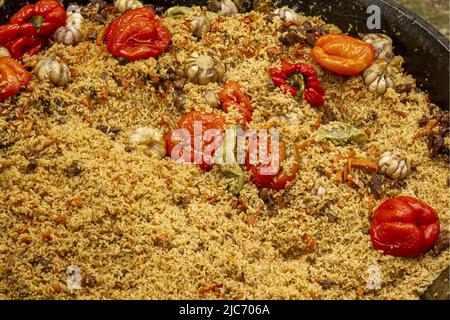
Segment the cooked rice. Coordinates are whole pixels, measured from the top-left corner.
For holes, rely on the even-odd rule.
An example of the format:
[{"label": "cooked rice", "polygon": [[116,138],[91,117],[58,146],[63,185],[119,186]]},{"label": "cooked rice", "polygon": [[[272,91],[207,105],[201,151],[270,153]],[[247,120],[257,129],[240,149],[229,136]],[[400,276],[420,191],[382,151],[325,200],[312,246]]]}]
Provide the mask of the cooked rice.
[{"label": "cooked rice", "polygon": [[[372,131],[367,144],[338,146],[330,143],[313,144],[303,152],[301,169],[292,187],[279,193],[286,205],[270,211],[260,198],[256,186],[248,180],[239,198],[227,191],[227,181],[217,168],[204,173],[196,165],[174,164],[168,157],[161,160],[141,147],[131,153],[126,150],[128,136],[138,127],[151,125],[165,132],[174,128],[180,116],[192,109],[224,113],[206,106],[202,93],[207,89],[220,90],[222,84],[185,85],[185,107],[175,107],[175,89],[155,86],[150,79],[154,76],[165,77],[173,65],[181,65],[191,52],[210,50],[230,62],[226,80],[238,81],[250,97],[255,109],[252,127],[257,128],[264,124],[279,127],[284,140],[291,144],[304,141],[315,132],[314,124],[323,113],[305,102],[299,103],[278,89],[271,91],[267,86],[271,81],[266,69],[282,61],[283,56],[295,57],[294,49],[281,46],[276,28],[259,13],[233,15],[216,25],[217,29],[200,42],[195,39],[182,19],[164,18],[172,34],[172,49],[160,57],[121,65],[109,54],[104,45],[100,47],[90,40],[73,47],[54,44],[38,56],[57,56],[70,66],[74,80],[65,88],[56,88],[33,77],[32,89],[0,104],[0,142],[16,142],[13,146],[0,150],[0,298],[11,299],[294,299],[416,299],[449,263],[449,251],[436,255],[430,252],[418,258],[402,258],[389,256],[373,250],[370,239],[369,194],[365,188],[355,188],[334,181],[336,159],[353,149],[359,157],[376,160],[383,151],[398,150],[407,155],[416,168],[403,186],[389,181],[384,199],[376,200],[375,207],[386,198],[404,194],[422,199],[438,212],[443,231],[448,229],[450,205],[446,162],[429,158],[426,138],[414,140],[419,121],[429,108],[425,94],[416,90],[400,94],[391,89],[382,97],[368,92],[361,77],[345,78],[317,69],[327,94],[326,107],[332,109],[339,120]],[[80,267],[83,287],[77,291],[67,288],[67,268],[72,265]],[[368,268],[379,265],[382,281],[380,290],[367,289]],[[116,135],[108,135],[95,128],[99,125],[111,125],[123,129]],[[85,36],[103,27],[92,21],[86,21],[83,32]],[[68,175],[67,170],[75,160],[82,171],[78,176]],[[413,82],[410,76],[400,73],[396,77],[397,83]],[[371,176],[361,171],[354,171],[360,181],[367,183]],[[31,173],[27,168],[32,158],[39,164]],[[310,64],[309,47],[305,47],[303,58]],[[321,185],[327,192],[320,196],[313,194]],[[252,24],[244,21],[249,15],[257,19]],[[323,25],[320,18],[304,18]],[[282,54],[274,56],[270,53],[280,49]],[[39,57],[30,57],[27,62],[31,64]],[[342,169],[346,160],[337,163]]]}]

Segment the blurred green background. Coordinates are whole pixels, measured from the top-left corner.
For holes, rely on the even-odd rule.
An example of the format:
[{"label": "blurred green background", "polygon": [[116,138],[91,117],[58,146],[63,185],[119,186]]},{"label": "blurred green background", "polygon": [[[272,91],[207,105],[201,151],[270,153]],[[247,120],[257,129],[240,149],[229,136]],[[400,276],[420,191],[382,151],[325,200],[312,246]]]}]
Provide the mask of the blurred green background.
[{"label": "blurred green background", "polygon": [[449,4],[450,0],[394,0],[398,3],[410,9],[416,13],[427,21],[448,38],[450,38],[449,27],[450,19]]}]

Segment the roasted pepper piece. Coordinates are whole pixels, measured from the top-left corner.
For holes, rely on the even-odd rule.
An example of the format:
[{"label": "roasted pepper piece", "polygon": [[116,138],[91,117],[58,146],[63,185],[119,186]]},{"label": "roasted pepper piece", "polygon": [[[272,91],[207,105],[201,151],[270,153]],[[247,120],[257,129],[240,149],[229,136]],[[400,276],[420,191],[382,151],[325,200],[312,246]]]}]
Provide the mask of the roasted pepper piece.
[{"label": "roasted pepper piece", "polygon": [[293,64],[285,60],[282,63],[281,69],[271,68],[268,70],[274,84],[279,87],[285,92],[290,93],[293,97],[304,98],[311,106],[319,107],[324,104],[324,96],[325,92],[320,82],[316,77],[316,72],[313,66],[303,63],[297,63]]},{"label": "roasted pepper piece", "polygon": [[328,34],[320,37],[317,41],[311,53],[312,60],[328,70],[342,75],[351,76],[356,76],[366,69],[373,63],[375,55],[375,50],[372,45],[355,38],[346,35]]},{"label": "roasted pepper piece", "polygon": [[33,4],[31,4],[24,7],[11,17],[7,24],[0,26],[0,45],[7,47],[10,52],[12,57],[21,60],[25,53],[32,54],[38,53],[44,44],[55,30],[66,24],[67,15],[63,5],[54,0],[41,0]]},{"label": "roasted pepper piece", "polygon": [[0,57],[0,102],[6,98],[14,95],[30,81],[31,76],[22,65],[12,58],[8,57]]},{"label": "roasted pepper piece", "polygon": [[417,199],[407,196],[400,196],[398,197],[389,199],[382,203],[377,209],[374,216],[370,233],[373,246],[376,250],[382,250],[385,254],[397,256],[410,257],[416,257],[430,249],[438,237],[440,230],[440,224],[438,216],[433,208]]},{"label": "roasted pepper piece", "polygon": [[170,42],[171,38],[170,32],[156,16],[154,12],[149,7],[144,7],[128,11],[110,24],[105,33],[105,37],[108,51],[114,56],[119,57],[123,57],[131,61],[153,57],[157,57],[166,49]]}]

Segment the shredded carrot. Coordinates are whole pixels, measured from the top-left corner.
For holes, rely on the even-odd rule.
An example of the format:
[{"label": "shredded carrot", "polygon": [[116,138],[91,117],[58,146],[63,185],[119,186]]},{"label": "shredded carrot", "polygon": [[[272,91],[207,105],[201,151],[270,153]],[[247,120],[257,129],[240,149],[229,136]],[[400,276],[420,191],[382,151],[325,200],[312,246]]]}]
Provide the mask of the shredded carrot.
[{"label": "shredded carrot", "polygon": [[374,162],[366,159],[352,159],[351,162],[351,167],[353,168],[360,169],[364,169],[370,171],[376,171],[378,170],[378,166],[377,163]]},{"label": "shredded carrot", "polygon": [[92,125],[93,121],[83,112],[80,111],[79,113],[84,120],[89,124]]},{"label": "shredded carrot", "polygon": [[47,232],[46,232],[42,234],[42,238],[47,241],[51,241],[52,239],[52,235],[49,231]]},{"label": "shredded carrot", "polygon": [[108,100],[108,95],[109,95],[107,87],[102,87],[100,94],[100,95],[99,99],[101,104],[105,104]]},{"label": "shredded carrot", "polygon": [[31,134],[32,129],[34,124],[33,122],[29,122],[23,129],[23,134],[24,138],[28,138]]},{"label": "shredded carrot", "polygon": [[20,242],[25,244],[29,244],[33,241],[32,240],[29,236],[23,236],[20,240]]},{"label": "shredded carrot", "polygon": [[76,197],[71,199],[68,202],[69,205],[76,207],[80,207],[82,203],[82,200],[78,197]]},{"label": "shredded carrot", "polygon": [[319,129],[319,128],[321,125],[321,119],[320,117],[314,122],[313,126],[315,129]]},{"label": "shredded carrot", "polygon": [[92,108],[92,104],[90,99],[89,96],[84,96],[82,100],[83,104],[87,107],[89,111],[90,111],[94,110]]},{"label": "shredded carrot", "polygon": [[407,114],[405,112],[398,110],[394,109],[391,111],[396,114],[402,118],[406,118]]},{"label": "shredded carrot", "polygon": [[343,178],[343,171],[339,170],[336,174],[335,178],[335,182],[338,184],[342,182]]},{"label": "shredded carrot", "polygon": [[98,46],[102,46],[103,42],[103,40],[105,33],[106,29],[104,28],[102,28],[98,34],[96,38],[96,45]]},{"label": "shredded carrot", "polygon": [[198,292],[203,295],[204,294],[211,291],[216,292],[224,285],[217,283],[215,283],[215,282],[208,286],[204,286],[199,289]]},{"label": "shredded carrot", "polygon": [[299,150],[304,150],[306,149],[314,143],[314,140],[307,140],[301,143],[297,144],[296,143],[296,148]]},{"label": "shredded carrot", "polygon": [[360,188],[364,188],[364,184],[359,180],[358,179],[358,178],[354,176],[349,174],[346,181],[348,186],[352,187],[354,186],[358,186]]},{"label": "shredded carrot", "polygon": [[351,171],[351,159],[347,159],[349,160],[347,161],[342,172],[342,177],[343,181],[347,181],[348,179],[349,174]]},{"label": "shredded carrot", "polygon": [[54,220],[56,224],[66,224],[67,220],[66,216],[62,215],[58,215]]},{"label": "shredded carrot", "polygon": [[413,140],[414,140],[421,137],[430,135],[430,134],[434,128],[438,125],[439,121],[437,119],[433,119],[429,121],[423,129],[417,132],[413,138]]}]

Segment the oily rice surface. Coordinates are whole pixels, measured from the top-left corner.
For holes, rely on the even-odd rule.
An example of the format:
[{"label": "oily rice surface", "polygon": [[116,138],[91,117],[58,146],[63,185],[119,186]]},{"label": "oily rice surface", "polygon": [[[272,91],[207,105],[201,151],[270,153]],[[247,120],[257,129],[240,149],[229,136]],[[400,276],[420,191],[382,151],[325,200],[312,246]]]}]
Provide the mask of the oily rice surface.
[{"label": "oily rice surface", "polygon": [[[369,93],[361,77],[345,78],[330,74],[316,65],[318,76],[327,91],[326,107],[340,120],[366,130],[371,137],[366,144],[337,146],[331,143],[313,144],[302,151],[301,168],[294,183],[289,189],[271,194],[277,199],[277,206],[268,206],[260,198],[258,189],[248,179],[239,198],[228,192],[227,180],[217,168],[203,173],[195,165],[175,164],[169,158],[160,159],[147,148],[127,149],[128,136],[138,127],[152,126],[164,133],[175,127],[180,116],[191,110],[204,110],[224,115],[223,111],[210,108],[202,97],[205,89],[220,91],[222,84],[215,83],[202,86],[187,84],[184,89],[184,106],[174,103],[180,93],[175,92],[170,74],[177,71],[192,52],[214,52],[227,66],[225,81],[238,81],[249,96],[255,109],[252,128],[278,127],[288,146],[306,141],[316,131],[323,112],[272,88],[267,69],[288,56],[291,61],[309,61],[309,48],[285,47],[278,41],[280,20],[269,22],[258,12],[217,19],[210,33],[200,41],[190,34],[189,17],[163,19],[173,35],[171,48],[158,58],[122,64],[108,53],[104,44],[89,40],[72,47],[55,44],[36,57],[27,57],[29,67],[43,56],[55,56],[69,65],[73,79],[65,88],[57,88],[34,77],[29,89],[1,104],[0,129],[1,144],[9,146],[0,148],[0,297],[7,299],[217,299],[416,299],[448,264],[449,252],[428,253],[418,258],[401,258],[384,255],[372,248],[368,231],[370,227],[369,206],[375,207],[387,198],[403,194],[423,199],[438,212],[443,231],[449,226],[449,198],[446,163],[429,157],[425,138],[412,139],[419,129],[418,122],[429,111],[426,95],[415,90],[400,94],[390,88],[383,97]],[[375,161],[382,152],[398,149],[412,161],[415,170],[402,184],[385,181],[385,193],[381,199],[372,200],[366,187],[371,175],[361,170],[352,171],[362,187],[352,187],[334,178],[345,165],[347,154]],[[81,290],[67,288],[69,266],[77,266],[81,273]],[[381,290],[372,290],[366,286],[373,265],[381,270]],[[397,57],[399,72],[394,76],[397,83],[415,83],[401,68],[401,58]],[[87,19],[82,30],[86,37],[104,26]],[[106,134],[96,128],[100,125],[113,126],[121,130],[115,134]],[[320,18],[301,18],[315,24],[324,25]],[[326,26],[333,32],[340,32],[336,27]]]}]

